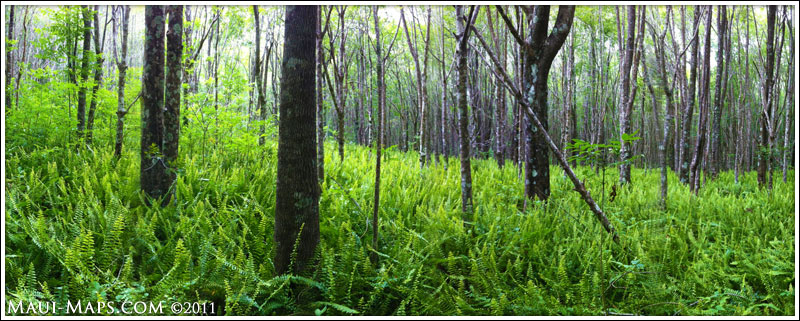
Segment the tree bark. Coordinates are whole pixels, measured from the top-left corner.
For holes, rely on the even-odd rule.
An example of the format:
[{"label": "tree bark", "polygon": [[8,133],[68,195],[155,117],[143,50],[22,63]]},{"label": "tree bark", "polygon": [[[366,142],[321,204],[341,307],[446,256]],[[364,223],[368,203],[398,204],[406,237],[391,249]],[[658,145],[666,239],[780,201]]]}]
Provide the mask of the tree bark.
[{"label": "tree bark", "polygon": [[319,206],[320,188],[318,180],[316,163],[315,110],[315,61],[316,57],[315,30],[318,12],[318,6],[286,6],[284,52],[281,68],[280,113],[277,176],[274,236],[275,246],[274,266],[277,274],[293,273],[298,274],[310,267],[320,237],[319,230]]},{"label": "tree bark", "polygon": [[[168,177],[165,186],[172,187],[176,180],[177,174],[176,169],[179,152],[180,132],[181,128],[180,119],[182,77],[183,31],[183,6],[175,5],[167,6],[168,24],[166,50],[167,51],[165,71],[165,98],[163,124],[164,124],[164,158],[169,169]],[[169,202],[169,200],[174,193],[174,189],[171,188],[167,195],[166,201]]]},{"label": "tree bark", "polygon": [[703,55],[704,59],[701,80],[701,87],[699,93],[699,118],[697,141],[694,153],[690,167],[690,183],[692,191],[697,195],[699,190],[700,168],[700,164],[703,160],[703,151],[705,147],[707,127],[707,119],[709,100],[710,68],[710,59],[712,19],[712,9],[710,5],[706,9],[706,21],[705,46]]},{"label": "tree bark", "polygon": [[725,86],[725,64],[730,62],[724,61],[724,56],[727,27],[727,14],[725,5],[720,5],[717,22],[718,38],[718,48],[716,58],[717,63],[715,97],[714,106],[712,112],[711,138],[710,142],[709,165],[709,177],[714,178],[718,175],[720,164],[722,161],[720,153],[720,135],[722,115],[721,112],[724,102],[724,94],[723,89]]},{"label": "tree bark", "polygon": [[465,17],[462,6],[458,5],[455,7],[456,13],[456,24],[457,28],[456,41],[456,59],[457,85],[456,101],[459,111],[459,127],[461,174],[461,190],[462,212],[465,226],[471,221],[473,212],[472,179],[470,157],[469,126],[467,96],[467,64],[469,29],[470,20],[473,12],[470,12],[469,18]]},{"label": "tree bark", "polygon": [[6,42],[6,80],[5,84],[6,88],[5,103],[6,108],[10,108],[11,104],[11,96],[10,94],[11,84],[10,80],[12,79],[14,62],[13,64],[13,52],[11,48],[10,42],[14,40],[15,7],[17,7],[13,5],[8,6],[9,10],[9,17],[7,29]]},{"label": "tree bark", "polygon": [[91,54],[90,50],[91,42],[91,29],[92,25],[91,20],[87,6],[83,5],[81,9],[84,30],[83,35],[82,60],[80,75],[80,78],[78,82],[79,87],[78,96],[77,117],[78,121],[77,128],[78,146],[81,146],[85,128],[86,126],[86,88],[82,83],[87,81],[90,61],[89,60]]},{"label": "tree bark", "polygon": [[[128,111],[125,107],[125,80],[127,68],[127,54],[128,28],[130,12],[130,6],[121,6],[122,13],[121,34],[122,32],[120,57],[117,61],[118,74],[117,95],[117,111],[116,136],[114,154],[116,160],[120,158],[122,149],[124,130],[124,117]],[[118,23],[115,18],[114,27],[114,41],[117,40],[116,30]]]},{"label": "tree bark", "polygon": [[762,89],[763,99],[762,97],[763,108],[760,114],[760,138],[758,154],[757,180],[760,187],[766,186],[770,159],[769,155],[771,147],[769,143],[769,123],[772,117],[770,105],[771,101],[771,90],[773,86],[773,73],[775,61],[774,50],[775,26],[775,22],[777,6],[770,5],[767,11],[767,28],[766,51],[765,80]]},{"label": "tree bark", "polygon": [[86,131],[87,129],[86,138],[86,144],[89,145],[92,143],[93,135],[93,128],[95,115],[97,104],[97,92],[102,82],[102,71],[104,60],[102,42],[100,39],[99,18],[98,19],[99,6],[95,5],[93,14],[94,28],[94,35],[93,37],[95,53],[94,76],[94,83],[92,87],[92,97],[87,116]]},{"label": "tree bark", "polygon": [[163,123],[164,89],[165,82],[164,65],[165,58],[164,51],[164,33],[165,20],[163,6],[145,6],[145,46],[142,76],[141,142],[140,147],[140,182],[141,188],[148,197],[158,199],[165,195],[168,189],[165,185],[168,167],[164,161],[163,146]]}]

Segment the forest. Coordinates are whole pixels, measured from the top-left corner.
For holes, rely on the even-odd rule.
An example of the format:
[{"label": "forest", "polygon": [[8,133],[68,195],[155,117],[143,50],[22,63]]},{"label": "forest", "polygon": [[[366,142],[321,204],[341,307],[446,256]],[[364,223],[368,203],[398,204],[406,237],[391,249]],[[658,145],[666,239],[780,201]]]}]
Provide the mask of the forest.
[{"label": "forest", "polygon": [[514,316],[518,315],[661,316],[797,316],[796,242],[796,5],[382,5],[199,5],[3,5],[4,316],[53,315],[106,316],[142,315],[315,316]]}]

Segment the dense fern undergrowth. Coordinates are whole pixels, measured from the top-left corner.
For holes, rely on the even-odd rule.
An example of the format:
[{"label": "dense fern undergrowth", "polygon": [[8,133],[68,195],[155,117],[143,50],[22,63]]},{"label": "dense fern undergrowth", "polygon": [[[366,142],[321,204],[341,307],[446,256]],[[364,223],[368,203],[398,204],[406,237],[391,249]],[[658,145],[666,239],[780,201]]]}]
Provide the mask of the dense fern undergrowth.
[{"label": "dense fern undergrowth", "polygon": [[[6,110],[5,269],[7,299],[37,302],[98,302],[147,301],[215,303],[219,315],[589,315],[618,314],[665,315],[792,315],[795,309],[794,172],[784,184],[777,173],[773,192],[757,189],[755,173],[744,173],[735,184],[732,172],[724,172],[694,196],[670,173],[669,209],[659,209],[659,170],[633,169],[633,186],[620,189],[614,201],[600,195],[602,177],[586,166],[576,169],[620,233],[621,244],[614,244],[595,220],[560,169],[552,166],[552,196],[548,204],[536,203],[522,212],[523,184],[511,162],[501,169],[490,159],[473,161],[475,212],[472,225],[465,230],[460,211],[459,162],[454,158],[419,170],[418,155],[389,149],[383,168],[379,248],[371,249],[370,215],[374,182],[374,153],[363,147],[347,144],[344,163],[339,163],[335,145],[326,145],[326,174],[320,205],[321,238],[317,268],[305,275],[274,276],[271,264],[277,142],[269,138],[264,147],[257,147],[255,130],[233,113],[220,112],[218,123],[206,127],[201,113],[190,113],[182,133],[181,158],[174,203],[164,208],[146,206],[139,192],[138,109],[127,116],[125,147],[119,160],[113,159],[113,112],[111,95],[99,109],[93,146],[76,150],[67,109],[55,109],[56,97],[27,101],[21,94],[23,110]],[[616,168],[607,168],[605,194],[617,175]],[[374,266],[368,256],[378,251],[379,263]],[[267,134],[274,137],[274,125]]]}]

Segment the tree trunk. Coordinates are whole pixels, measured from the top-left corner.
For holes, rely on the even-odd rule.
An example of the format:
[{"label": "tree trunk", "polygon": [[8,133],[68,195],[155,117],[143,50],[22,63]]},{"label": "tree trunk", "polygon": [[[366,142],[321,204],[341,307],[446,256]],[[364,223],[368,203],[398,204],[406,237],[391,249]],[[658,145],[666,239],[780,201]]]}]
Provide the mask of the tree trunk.
[{"label": "tree trunk", "polygon": [[[689,165],[690,160],[689,141],[691,133],[692,121],[695,99],[698,60],[699,42],[699,34],[696,39],[692,40],[690,68],[690,75],[687,93],[688,98],[684,107],[683,113],[683,121],[681,125],[682,130],[680,152],[681,164],[679,170],[680,181],[687,185],[691,184],[689,179],[690,174]],[[696,6],[694,12],[694,34],[698,33],[700,22],[700,15],[701,6]]]},{"label": "tree trunk", "polygon": [[[376,39],[376,55],[377,59],[376,63],[377,75],[378,103],[378,115],[376,139],[375,147],[376,151],[375,181],[372,220],[372,248],[377,252],[378,246],[378,214],[380,203],[380,185],[382,141],[384,137],[383,118],[385,111],[385,101],[384,64],[384,58],[381,49],[380,27],[378,13],[378,6],[373,6],[373,15],[375,27]],[[371,255],[371,260],[376,263],[378,258],[377,253],[373,252]]]},{"label": "tree trunk", "polygon": [[103,50],[100,38],[99,20],[98,16],[99,6],[95,5],[93,16],[94,24],[94,34],[93,41],[94,39],[95,59],[96,59],[94,67],[94,83],[92,89],[92,100],[89,107],[86,126],[87,133],[86,134],[86,142],[88,146],[92,143],[93,135],[93,128],[96,108],[97,106],[97,92],[102,82],[102,75],[104,58],[103,55]]},{"label": "tree trunk", "polygon": [[[121,155],[124,131],[124,117],[128,111],[125,107],[125,99],[124,95],[125,91],[125,80],[127,68],[127,54],[128,28],[130,12],[130,6],[122,6],[122,20],[121,29],[122,37],[120,41],[121,43],[121,49],[120,58],[117,62],[118,71],[117,100],[118,105],[117,110],[116,135],[114,154],[115,158],[119,159]],[[116,28],[118,23],[115,18],[114,27],[114,39],[116,42]]]},{"label": "tree trunk", "polygon": [[10,43],[14,40],[14,24],[15,20],[14,16],[15,12],[15,6],[13,5],[8,6],[9,10],[9,17],[7,29],[6,42],[6,79],[5,85],[6,87],[5,104],[6,108],[10,108],[11,104],[11,96],[10,94],[11,84],[10,80],[12,79],[13,71],[13,57]]},{"label": "tree trunk", "polygon": [[140,154],[141,158],[140,169],[140,182],[141,188],[148,197],[158,199],[165,195],[167,187],[165,183],[168,169],[163,157],[163,117],[165,76],[164,71],[164,62],[165,58],[164,51],[164,32],[165,20],[163,6],[145,6],[145,40],[144,61],[142,75],[141,143]]},{"label": "tree trunk", "polygon": [[318,12],[318,6],[286,6],[284,52],[281,69],[282,76],[280,94],[280,113],[275,218],[274,232],[275,250],[274,266],[277,274],[299,274],[311,265],[315,250],[320,239],[319,228],[319,206],[320,188],[318,180],[316,163],[315,112],[315,29]]},{"label": "tree trunk", "polygon": [[773,85],[773,73],[775,61],[774,50],[775,26],[775,22],[777,6],[771,5],[767,11],[767,29],[765,79],[762,89],[763,96],[762,100],[763,104],[762,112],[760,114],[760,138],[758,154],[758,159],[757,178],[759,186],[762,187],[767,183],[767,176],[769,168],[771,149],[769,142],[769,123],[772,117],[770,105],[772,101],[771,92]]},{"label": "tree trunk", "polygon": [[456,24],[457,28],[456,41],[457,45],[456,50],[456,61],[457,83],[456,101],[459,111],[459,129],[461,172],[461,191],[462,211],[465,227],[472,218],[473,210],[472,181],[470,157],[470,147],[468,127],[469,127],[467,96],[467,64],[469,28],[470,21],[465,19],[470,19],[464,16],[463,7],[459,5],[455,6],[456,14]]},{"label": "tree trunk", "polygon": [[[180,130],[180,111],[181,101],[183,40],[182,42],[183,28],[183,6],[176,5],[174,6],[167,6],[168,24],[166,50],[167,50],[165,74],[165,98],[163,123],[164,125],[164,158],[169,169],[170,167],[168,180],[164,186],[171,187],[175,183],[177,172],[175,171],[179,152]],[[171,188],[166,198],[167,203],[174,193],[174,189]]]},{"label": "tree trunk", "polygon": [[723,89],[725,85],[725,64],[730,62],[724,61],[724,44],[726,40],[727,24],[726,5],[721,5],[717,7],[719,9],[717,22],[718,38],[718,48],[716,58],[717,67],[716,74],[716,78],[717,82],[715,90],[715,97],[714,106],[712,112],[711,138],[710,142],[709,163],[709,176],[714,179],[718,174],[721,161],[720,149],[721,112],[724,102],[724,94]]},{"label": "tree trunk", "polygon": [[90,61],[89,60],[91,54],[90,50],[91,42],[91,29],[92,25],[91,20],[87,6],[81,6],[84,30],[83,35],[82,60],[80,75],[80,79],[78,81],[79,86],[78,97],[77,115],[78,121],[77,128],[78,146],[81,146],[85,128],[86,116],[86,88],[82,83],[87,81]]},{"label": "tree trunk", "polygon": [[622,185],[630,182],[630,164],[626,162],[630,159],[630,143],[622,139],[623,135],[630,134],[631,105],[633,102],[631,91],[631,80],[630,73],[637,71],[631,67],[633,61],[636,20],[635,5],[629,5],[627,18],[628,20],[625,47],[621,63],[620,90],[621,94],[619,100],[620,144],[620,172],[619,183]]},{"label": "tree trunk", "polygon": [[706,27],[705,40],[706,42],[703,55],[704,59],[701,80],[701,87],[699,93],[699,118],[697,141],[694,153],[690,167],[690,183],[692,191],[697,195],[699,190],[700,168],[700,164],[703,160],[703,152],[705,148],[707,127],[707,119],[709,100],[710,68],[710,62],[712,10],[711,6],[706,6]]},{"label": "tree trunk", "polygon": [[[784,132],[784,145],[782,165],[783,177],[783,182],[787,183],[787,169],[790,164],[792,151],[791,135],[793,126],[794,101],[795,87],[794,79],[795,71],[795,65],[794,61],[795,53],[795,44],[793,35],[788,38],[790,38],[790,52],[789,61],[790,65],[787,79],[786,104],[785,109]],[[794,30],[792,24],[793,20],[789,18],[789,30]],[[794,17],[791,13],[789,17]]]}]

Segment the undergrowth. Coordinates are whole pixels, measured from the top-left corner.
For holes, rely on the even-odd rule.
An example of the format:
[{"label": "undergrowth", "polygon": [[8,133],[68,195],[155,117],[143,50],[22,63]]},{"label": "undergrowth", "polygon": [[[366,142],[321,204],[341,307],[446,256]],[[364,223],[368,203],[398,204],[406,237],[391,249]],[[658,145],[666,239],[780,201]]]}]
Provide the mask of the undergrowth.
[{"label": "undergrowth", "polygon": [[[274,276],[272,260],[277,141],[273,138],[259,148],[253,125],[247,126],[224,113],[218,132],[203,132],[191,113],[182,133],[180,168],[173,203],[165,208],[145,206],[139,190],[138,111],[132,111],[126,121],[125,149],[119,161],[113,158],[113,96],[99,110],[95,145],[76,152],[66,112],[35,113],[52,107],[47,100],[32,104],[28,112],[10,111],[6,114],[5,251],[6,296],[11,300],[70,302],[126,301],[214,302],[220,315],[590,315],[617,314],[666,315],[793,315],[795,292],[794,239],[794,180],[784,184],[777,175],[773,192],[757,188],[755,173],[744,173],[735,184],[732,172],[723,172],[694,195],[670,173],[668,210],[659,209],[659,170],[633,169],[633,185],[621,188],[613,202],[601,195],[600,176],[587,166],[576,169],[620,233],[621,244],[613,244],[559,168],[551,167],[552,196],[548,203],[535,202],[522,212],[523,186],[516,167],[510,163],[500,169],[492,159],[473,160],[475,210],[472,227],[465,229],[460,212],[459,162],[455,157],[419,170],[417,154],[388,150],[382,173],[379,249],[371,249],[370,221],[374,183],[374,153],[363,147],[347,144],[344,163],[339,162],[335,145],[326,145],[326,173],[320,205],[321,240],[315,269],[305,275]],[[613,182],[617,169],[608,168],[606,182]],[[368,257],[378,251],[379,263],[373,266]]]}]

